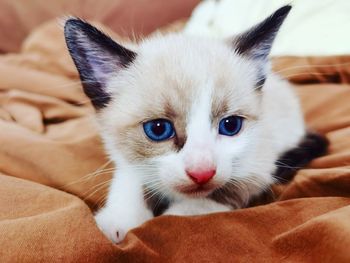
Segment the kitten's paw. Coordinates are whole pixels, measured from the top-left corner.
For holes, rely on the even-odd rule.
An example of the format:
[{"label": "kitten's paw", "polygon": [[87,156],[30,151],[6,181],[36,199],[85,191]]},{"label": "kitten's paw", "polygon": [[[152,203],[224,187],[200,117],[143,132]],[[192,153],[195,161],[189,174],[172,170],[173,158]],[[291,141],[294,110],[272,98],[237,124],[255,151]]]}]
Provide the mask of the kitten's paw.
[{"label": "kitten's paw", "polygon": [[97,224],[99,228],[105,235],[110,240],[115,243],[121,243],[124,239],[128,231],[140,225],[153,217],[152,213],[149,211],[144,211],[144,213],[140,213],[137,215],[130,216],[130,215],[116,213],[108,209],[104,208],[94,216]]},{"label": "kitten's paw", "polygon": [[106,237],[114,243],[121,243],[124,239],[126,234],[132,227],[124,223],[125,224],[118,224],[114,218],[108,216],[102,213],[98,213],[95,217],[96,224]]}]

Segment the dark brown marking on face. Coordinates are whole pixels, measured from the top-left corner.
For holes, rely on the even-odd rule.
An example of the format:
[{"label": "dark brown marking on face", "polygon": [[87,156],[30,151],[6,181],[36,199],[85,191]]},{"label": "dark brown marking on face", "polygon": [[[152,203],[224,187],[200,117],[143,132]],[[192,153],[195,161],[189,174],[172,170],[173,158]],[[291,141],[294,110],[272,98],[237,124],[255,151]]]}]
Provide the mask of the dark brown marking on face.
[{"label": "dark brown marking on face", "polygon": [[228,100],[225,98],[221,98],[216,96],[213,98],[212,105],[212,115],[211,117],[212,123],[219,123],[220,119],[228,113],[229,109]]},{"label": "dark brown marking on face", "polygon": [[174,138],[174,144],[176,148],[177,151],[180,151],[183,147],[185,145],[187,138],[186,130],[187,116],[184,105],[177,106],[173,105],[170,101],[167,101],[164,107],[165,111],[165,115],[171,120],[174,126],[176,134]]},{"label": "dark brown marking on face", "polygon": [[174,138],[174,143],[178,151],[180,151],[184,146],[186,142],[187,138],[187,136],[185,135],[176,135],[175,140]]},{"label": "dark brown marking on face", "polygon": [[178,116],[170,102],[167,101],[164,105],[164,113],[167,118],[171,120],[175,120]]},{"label": "dark brown marking on face", "polygon": [[183,147],[185,144],[187,139],[186,126],[187,123],[186,116],[183,115],[181,118],[176,118],[174,124],[174,126],[176,130],[176,135],[174,139],[174,144],[178,152],[179,151],[183,148]]}]

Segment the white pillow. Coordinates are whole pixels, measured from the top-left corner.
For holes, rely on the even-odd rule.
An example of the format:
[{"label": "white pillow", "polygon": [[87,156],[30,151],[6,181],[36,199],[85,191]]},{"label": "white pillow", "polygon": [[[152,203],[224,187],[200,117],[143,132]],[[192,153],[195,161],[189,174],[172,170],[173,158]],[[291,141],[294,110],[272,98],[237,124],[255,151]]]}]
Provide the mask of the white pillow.
[{"label": "white pillow", "polygon": [[272,55],[297,55],[301,56],[310,55],[337,55],[350,54],[350,0],[240,0],[206,0],[197,6],[192,15],[184,30],[186,34],[216,37],[227,37],[241,32],[253,25],[261,21],[280,7],[286,4],[292,4],[293,8],[282,27],[277,37],[272,50]]}]

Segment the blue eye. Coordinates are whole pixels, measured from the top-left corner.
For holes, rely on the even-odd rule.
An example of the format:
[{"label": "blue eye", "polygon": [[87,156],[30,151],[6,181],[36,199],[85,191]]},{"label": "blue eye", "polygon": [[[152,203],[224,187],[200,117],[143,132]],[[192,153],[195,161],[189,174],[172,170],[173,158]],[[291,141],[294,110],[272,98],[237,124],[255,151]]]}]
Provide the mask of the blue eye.
[{"label": "blue eye", "polygon": [[175,131],[171,122],[167,120],[163,119],[156,119],[144,123],[143,126],[144,131],[148,138],[154,141],[163,141],[173,137],[175,135]]},{"label": "blue eye", "polygon": [[229,116],[229,117],[222,119],[219,124],[219,134],[227,136],[233,136],[237,134],[238,134],[242,127],[243,119],[242,117],[238,116]]}]

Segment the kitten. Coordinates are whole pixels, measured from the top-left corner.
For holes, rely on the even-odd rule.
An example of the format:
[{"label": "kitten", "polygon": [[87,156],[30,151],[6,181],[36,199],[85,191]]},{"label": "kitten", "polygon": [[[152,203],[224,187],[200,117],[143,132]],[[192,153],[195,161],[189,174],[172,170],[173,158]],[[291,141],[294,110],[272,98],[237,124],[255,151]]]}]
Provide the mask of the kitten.
[{"label": "kitten", "polygon": [[[97,119],[107,152],[118,168],[111,184],[106,204],[96,215],[97,224],[107,237],[117,243],[122,241],[127,231],[160,214],[183,215],[193,215],[224,211],[245,207],[251,199],[266,190],[282,174],[290,176],[290,169],[277,168],[276,162],[281,155],[290,164],[305,163],[324,151],[321,138],[316,135],[307,135],[298,101],[288,83],[270,71],[268,57],[274,38],[292,7],[284,6],[262,22],[246,32],[225,41],[192,37],[175,34],[153,37],[142,42],[132,50],[122,46],[86,22],[73,18],[65,23],[65,35],[68,48],[81,77],[84,90],[97,111]],[[299,148],[306,143],[309,148]],[[294,156],[291,161],[287,156]]]}]

